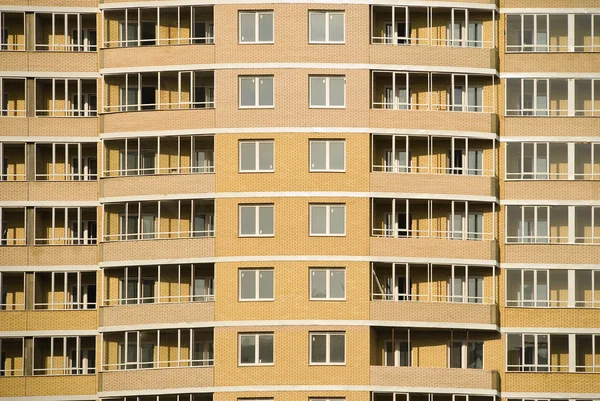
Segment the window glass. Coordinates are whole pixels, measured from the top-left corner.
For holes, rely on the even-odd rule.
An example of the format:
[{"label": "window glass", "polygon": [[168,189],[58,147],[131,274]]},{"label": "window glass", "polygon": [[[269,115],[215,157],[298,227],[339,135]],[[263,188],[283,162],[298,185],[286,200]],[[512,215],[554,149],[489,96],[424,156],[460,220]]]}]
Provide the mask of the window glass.
[{"label": "window glass", "polygon": [[241,158],[241,170],[247,171],[255,170],[256,162],[255,142],[241,142],[240,146]]},{"label": "window glass", "polygon": [[313,269],[311,272],[311,298],[320,299],[325,299],[327,296],[326,292],[326,288],[327,270],[323,269]]},{"label": "window glass", "polygon": [[250,107],[255,105],[255,78],[240,78],[240,106]]},{"label": "window glass", "polygon": [[241,227],[240,228],[240,235],[252,235],[256,234],[255,229],[256,231],[256,215],[255,217],[256,209],[252,205],[247,207],[241,207],[240,210],[241,215],[240,220]]},{"label": "window glass", "polygon": [[334,270],[330,272],[330,298],[335,299],[341,299],[345,298],[345,270]]},{"label": "window glass", "polygon": [[341,107],[345,105],[345,78],[341,77],[332,77],[329,79],[330,91],[329,89],[330,97],[330,106]]},{"label": "window glass", "polygon": [[259,335],[259,363],[273,363],[273,335]]},{"label": "window glass", "polygon": [[240,285],[241,289],[240,294],[241,299],[256,299],[256,276],[257,272],[254,270],[245,269],[240,272]]},{"label": "window glass", "polygon": [[273,13],[259,13],[259,42],[272,42],[274,37],[273,32]]},{"label": "window glass", "polygon": [[326,206],[311,206],[311,234],[326,234],[326,220],[327,210]]},{"label": "window glass", "polygon": [[273,152],[273,142],[260,142],[259,145],[259,164],[258,169],[262,171],[267,170],[272,170],[273,168],[274,153]]},{"label": "window glass", "polygon": [[311,77],[310,82],[310,88],[311,92],[310,95],[310,106],[326,106],[326,79],[323,77]]},{"label": "window glass", "polygon": [[274,299],[274,274],[273,270],[263,270],[259,272],[259,299]]},{"label": "window glass", "polygon": [[259,208],[259,234],[264,235],[272,235],[274,232],[274,212],[272,206],[264,206]]},{"label": "window glass", "polygon": [[256,42],[255,31],[255,13],[240,13],[240,23],[241,27],[240,32],[241,36],[240,41],[243,42]]},{"label": "window glass", "polygon": [[240,348],[241,346],[240,355],[240,363],[244,364],[248,364],[255,363],[256,347],[256,339],[254,335],[241,335],[240,338]]},{"label": "window glass", "polygon": [[326,151],[327,141],[311,141],[310,145],[311,155],[311,169],[318,170],[326,170]]},{"label": "window glass", "polygon": [[344,13],[330,13],[329,16],[329,41],[334,42],[344,42]]},{"label": "window glass", "polygon": [[326,363],[327,359],[326,358],[326,342],[327,338],[326,335],[311,335],[311,363]]},{"label": "window glass", "polygon": [[330,363],[345,363],[345,335],[341,334],[330,334]]},{"label": "window glass", "polygon": [[345,206],[330,206],[330,234],[336,234],[340,235],[345,233]]},{"label": "window glass", "polygon": [[310,41],[318,42],[322,42],[326,41],[326,13],[314,12],[310,14]]},{"label": "window glass", "polygon": [[272,77],[264,77],[259,79],[259,106],[273,106],[274,102],[274,97],[273,99],[274,94],[273,79]]},{"label": "window glass", "polygon": [[330,141],[330,170],[345,170],[345,145],[344,141]]}]

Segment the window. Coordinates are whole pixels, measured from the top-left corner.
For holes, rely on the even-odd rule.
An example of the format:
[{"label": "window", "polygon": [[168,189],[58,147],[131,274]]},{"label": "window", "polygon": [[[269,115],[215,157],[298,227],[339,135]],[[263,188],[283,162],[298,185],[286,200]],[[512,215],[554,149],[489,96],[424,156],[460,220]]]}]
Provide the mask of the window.
[{"label": "window", "polygon": [[309,43],[344,43],[344,33],[345,29],[344,24],[344,11],[309,11]]},{"label": "window", "polygon": [[447,277],[447,292],[449,296],[448,302],[463,303],[483,303],[484,298],[483,287],[483,277],[473,276],[468,276],[466,280],[460,268],[456,267],[457,273],[455,275],[453,280],[451,276]]},{"label": "window", "polygon": [[274,337],[272,333],[262,333],[258,334],[239,334],[239,365],[255,365],[259,364],[268,365],[273,365],[273,343]]},{"label": "window", "polygon": [[274,84],[273,76],[259,76],[251,77],[248,76],[239,78],[239,108],[263,108],[274,107]]},{"label": "window", "polygon": [[344,365],[345,363],[345,332],[333,332],[329,333],[323,332],[317,333],[310,333],[310,364],[315,365],[327,364]]},{"label": "window", "polygon": [[[129,276],[126,281],[125,277],[119,277],[119,294],[120,304],[124,305],[128,304],[151,303],[155,303],[155,295],[156,279],[153,277],[143,277],[139,281],[137,276]],[[138,287],[141,292],[141,294],[138,293]]]},{"label": "window", "polygon": [[251,43],[274,43],[274,15],[272,11],[264,11],[256,12],[244,11],[239,13],[239,42],[244,44]]},{"label": "window", "polygon": [[274,300],[274,273],[273,269],[239,269],[239,299],[242,301],[265,300]]},{"label": "window", "polygon": [[[569,272],[565,269],[507,269],[506,274],[506,306],[511,307],[545,308],[550,307],[591,306],[591,304],[577,304],[577,296],[586,296],[590,298],[594,295],[591,290],[592,285],[591,280],[591,270],[575,270],[575,305],[569,305],[569,293],[573,294],[569,289]],[[582,289],[582,284],[588,288],[590,288],[589,292]]]},{"label": "window", "polygon": [[208,341],[195,341],[193,345],[193,357],[192,366],[210,366],[214,365],[214,348],[213,341],[206,340]]},{"label": "window", "polygon": [[310,107],[315,108],[345,108],[345,76],[312,76],[310,79]]},{"label": "window", "polygon": [[152,214],[143,214],[140,222],[138,218],[137,214],[129,214],[126,219],[125,214],[120,214],[120,234],[119,239],[122,240],[147,239],[154,239],[156,235],[156,216]]},{"label": "window", "polygon": [[310,300],[345,300],[345,269],[341,268],[334,268],[330,269],[326,268],[309,268],[310,276]]},{"label": "window", "polygon": [[239,236],[274,236],[274,205],[241,205],[239,208]]},{"label": "window", "polygon": [[411,356],[410,349],[408,341],[395,340],[393,348],[392,345],[392,341],[385,341],[384,346],[384,366],[402,366],[407,367],[411,366]]},{"label": "window", "polygon": [[345,236],[345,219],[346,209],[345,205],[310,205],[310,236]]},{"label": "window", "polygon": [[448,345],[448,368],[477,369],[483,369],[483,341],[469,341],[468,343],[465,341],[455,341]]},{"label": "window", "polygon": [[271,140],[267,141],[239,141],[239,172],[270,172],[274,171],[274,142]]},{"label": "window", "polygon": [[309,142],[310,146],[310,171],[345,171],[345,140],[312,140]]},{"label": "window", "polygon": [[[139,350],[137,348],[134,339],[134,343],[128,343],[126,348],[125,343],[118,343],[118,361],[119,369],[146,369],[154,367],[154,344],[150,343],[144,343],[140,344]],[[138,351],[139,351],[139,362],[138,359]]]},{"label": "window", "polygon": [[[549,359],[549,352],[550,336],[547,334],[515,334],[509,333],[507,336],[507,371],[529,371],[546,372],[550,370]],[[566,336],[556,336],[554,340],[558,340],[561,337],[568,337]]]},{"label": "window", "polygon": [[452,23],[448,21],[447,26],[446,33],[448,40],[448,46],[459,47],[483,47],[483,26],[482,22],[475,22],[469,21],[468,25],[468,29],[465,29],[465,23],[462,21],[455,21],[453,31],[451,28]]}]

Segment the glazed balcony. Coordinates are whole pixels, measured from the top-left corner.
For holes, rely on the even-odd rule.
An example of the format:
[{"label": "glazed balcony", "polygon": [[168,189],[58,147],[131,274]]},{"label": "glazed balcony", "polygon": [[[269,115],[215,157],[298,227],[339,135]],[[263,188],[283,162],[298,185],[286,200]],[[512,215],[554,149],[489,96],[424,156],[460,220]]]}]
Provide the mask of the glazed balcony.
[{"label": "glazed balcony", "polygon": [[[495,259],[495,202],[412,199],[396,199],[374,198],[372,202],[372,225],[371,248],[373,256],[393,256],[463,258],[466,253],[473,259],[487,260]],[[431,250],[438,249],[441,256],[435,256],[439,253]]]},{"label": "glazed balcony", "polygon": [[444,265],[409,263],[372,263],[370,319],[375,320],[454,323],[489,325],[497,326],[496,273],[494,266],[460,265]]},{"label": "glazed balcony", "polygon": [[182,387],[188,388],[197,387],[210,387],[214,386],[213,367],[214,363],[213,344],[214,338],[213,329],[186,328],[184,329],[175,328],[171,329],[118,332],[104,332],[102,340],[106,351],[103,357],[101,379],[101,391],[144,390],[150,388],[171,388],[173,380],[182,381]]},{"label": "glazed balcony", "polygon": [[[214,200],[208,199],[188,199],[184,200],[152,201],[117,203],[108,203],[104,205],[104,231],[101,253],[103,261],[112,261],[123,260],[123,256],[127,255],[128,260],[166,259],[190,257],[206,257],[214,255]],[[161,242],[159,247],[158,240],[170,240]]]},{"label": "glazed balcony", "polygon": [[[100,119],[103,132],[128,132],[133,131],[156,130],[162,127],[169,130],[186,129],[214,126],[214,71],[179,71],[177,72],[154,72],[131,74],[118,74],[105,76],[104,95],[105,103],[103,107],[104,116]],[[169,110],[168,114],[157,112]]]},{"label": "glazed balcony", "polygon": [[3,193],[8,193],[10,187],[11,191],[14,187],[19,192],[18,186],[5,185],[6,182],[25,181],[26,179],[25,165],[26,161],[25,152],[25,143],[8,143],[0,143],[0,187],[4,187],[8,189]]},{"label": "glazed balcony", "polygon": [[115,68],[148,65],[179,65],[186,64],[190,57],[208,64],[214,63],[214,25],[214,17],[213,6],[172,6],[174,7],[108,9],[104,11],[105,36],[102,54],[103,68]]},{"label": "glazed balcony", "polygon": [[496,88],[494,76],[488,75],[436,73],[432,72],[372,71],[372,92],[371,114],[373,118],[379,119],[382,128],[396,128],[401,120],[405,128],[431,130],[474,131],[479,132],[495,132],[497,126],[495,96]]},{"label": "glazed balcony", "polygon": [[433,393],[425,393],[421,392],[415,393],[402,393],[382,392],[372,393],[373,401],[429,401],[433,400],[438,401],[465,401],[469,400],[474,401],[493,401],[495,397],[495,392],[481,390],[480,394],[475,395],[471,394],[470,395],[447,393],[441,393],[437,392]]},{"label": "glazed balcony", "polygon": [[104,140],[104,162],[103,177],[110,178],[101,180],[101,193],[103,197],[146,195],[156,194],[159,187],[161,193],[181,193],[186,190],[195,193],[204,192],[211,193],[215,191],[214,168],[214,136],[192,136],[151,137],[111,140]]},{"label": "glazed balcony", "polygon": [[396,6],[372,6],[371,41],[371,60],[378,64],[405,64],[407,60],[417,65],[446,66],[452,65],[452,60],[463,59],[468,60],[466,64],[456,64],[455,67],[488,68],[495,69],[497,56],[495,32],[496,18],[493,11],[484,9],[457,9],[448,7]]},{"label": "glazed balcony", "polygon": [[372,140],[371,192],[386,192],[464,194],[479,196],[496,196],[495,159],[495,140],[455,137],[441,137],[414,135],[373,135]]},{"label": "glazed balcony", "polygon": [[104,291],[103,309],[101,309],[100,322],[101,326],[121,326],[131,324],[175,323],[181,323],[185,321],[184,316],[194,316],[197,321],[214,321],[214,264],[196,264],[194,265],[171,265],[107,268],[103,269]]},{"label": "glazed balcony", "polygon": [[498,337],[494,332],[458,330],[441,330],[406,328],[372,327],[371,334],[370,384],[377,386],[394,386],[396,382],[408,387],[424,388],[428,387],[489,390],[497,391],[499,387],[499,378],[497,372],[482,369],[489,354],[485,351],[485,343]]},{"label": "glazed balcony", "polygon": [[27,81],[23,78],[6,78],[0,77],[0,117],[25,117],[26,115],[27,104],[26,99],[26,89]]}]

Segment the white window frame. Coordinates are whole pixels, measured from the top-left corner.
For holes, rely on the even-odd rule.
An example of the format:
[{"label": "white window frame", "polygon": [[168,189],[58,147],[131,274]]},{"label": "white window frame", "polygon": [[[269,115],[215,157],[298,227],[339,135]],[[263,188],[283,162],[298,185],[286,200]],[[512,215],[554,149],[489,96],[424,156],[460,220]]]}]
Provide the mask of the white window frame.
[{"label": "white window frame", "polygon": [[[275,84],[273,75],[258,75],[254,76],[244,75],[239,75],[238,78],[238,107],[241,109],[268,108],[274,108],[275,100]],[[241,104],[242,96],[242,88],[241,81],[244,79],[252,79],[256,81],[254,82],[255,88],[255,100],[254,105],[249,106]],[[260,92],[259,88],[260,84],[260,79],[266,79],[267,77],[273,81],[273,101],[271,105],[260,105]]]},{"label": "white window frame", "polygon": [[[275,215],[274,204],[240,204],[238,208],[238,235],[241,237],[274,237],[275,229]],[[255,209],[255,234],[242,234],[241,230],[242,224],[241,218],[242,216],[241,210],[246,207]],[[273,210],[273,234],[260,234],[260,208],[264,208],[266,207],[271,207]]]},{"label": "white window frame", "polygon": [[[310,139],[309,142],[309,171],[314,172],[346,172],[346,142],[344,139],[334,140]],[[325,142],[326,146],[326,165],[325,169],[313,168],[312,158],[312,144],[318,142]],[[343,142],[343,151],[344,169],[334,169],[330,167],[331,161],[331,142]]]},{"label": "white window frame", "polygon": [[400,364],[401,356],[401,345],[406,343],[408,354],[408,365],[405,367],[412,367],[413,356],[412,353],[412,347],[410,341],[408,340],[395,339],[393,346],[393,365],[388,365],[388,354],[387,349],[389,344],[391,349],[392,344],[392,340],[384,340],[383,357],[383,366],[388,366],[398,367],[405,366]]},{"label": "white window frame", "polygon": [[[346,286],[347,280],[346,269],[343,267],[335,267],[331,268],[325,267],[309,267],[309,299],[312,301],[346,301]],[[314,298],[312,295],[313,273],[316,271],[324,271],[326,274],[326,294],[324,298]],[[344,296],[340,298],[336,298],[331,296],[331,274],[334,272],[344,272]]]},{"label": "white window frame", "polygon": [[[551,308],[550,303],[550,290],[551,286],[550,277],[550,271],[547,269],[537,269],[526,268],[517,270],[520,275],[518,290],[518,299],[509,299],[509,286],[508,275],[505,273],[505,307],[510,308]],[[524,299],[525,289],[525,275],[530,272],[533,276],[533,287],[531,292],[533,297],[532,299]],[[538,290],[538,280],[541,276],[545,276],[546,282],[546,291],[543,295],[545,299],[540,298],[541,293]]]},{"label": "white window frame", "polygon": [[[552,364],[551,333],[507,333],[504,343],[505,347],[505,371],[509,373],[520,372],[547,372],[557,372],[551,369],[558,367]],[[510,336],[521,336],[521,365],[508,365],[509,347],[508,349],[509,337]],[[535,362],[532,364],[525,364],[525,355],[526,351],[525,346],[525,336],[534,336],[534,353],[533,358]],[[539,364],[539,340],[540,336],[547,336],[547,364]],[[509,371],[509,367],[513,369]]]},{"label": "white window frame", "polygon": [[[274,140],[241,140],[238,142],[239,166],[239,172],[263,173],[264,172],[274,172],[275,150]],[[244,170],[242,167],[242,144],[246,144],[250,143],[254,145],[255,157],[255,168],[251,170]],[[271,162],[271,169],[260,169],[260,148],[261,144],[265,144],[268,143],[272,144],[273,148],[273,159]]]},{"label": "white window frame", "polygon": [[[319,109],[328,108],[341,109],[345,109],[347,104],[346,77],[345,75],[327,75],[329,76],[321,75],[310,75],[309,78],[309,108]],[[340,106],[334,106],[330,105],[330,78],[343,78],[344,82],[344,104]],[[325,101],[325,105],[315,105],[311,104],[312,98],[312,79],[325,79],[325,94],[326,98]]]},{"label": "white window frame", "polygon": [[[309,365],[318,366],[328,365],[332,365],[341,366],[346,365],[347,355],[347,339],[346,332],[342,331],[333,332],[309,332]],[[313,336],[326,336],[326,362],[312,362],[312,342]],[[344,335],[344,362],[330,362],[331,358],[331,352],[330,341],[332,335]]]},{"label": "white window frame", "polygon": [[[468,368],[468,346],[466,340],[456,340],[452,341],[447,341],[447,368],[452,368],[450,364],[451,362],[452,342],[461,344],[461,365],[460,369],[484,370],[485,368],[485,343],[483,340],[469,341],[469,343],[482,343],[482,368]],[[458,369],[460,368],[453,368],[454,369]]]},{"label": "white window frame", "polygon": [[[239,10],[238,13],[238,44],[242,45],[251,44],[273,44],[275,36],[275,22],[274,11],[263,10],[259,11],[245,10]],[[273,40],[269,41],[261,41],[259,38],[259,27],[260,15],[264,15],[267,14],[271,14],[273,17],[273,24],[272,28],[273,34]],[[244,14],[253,14],[255,20],[254,25],[255,41],[242,41],[242,29],[241,16]]]},{"label": "white window frame", "polygon": [[[346,26],[345,19],[345,11],[329,11],[309,10],[309,27],[308,31],[309,35],[309,43],[314,44],[345,44],[345,30]],[[330,40],[329,35],[330,14],[341,14],[343,17],[343,41],[336,41]],[[325,41],[319,41],[311,39],[312,25],[311,14],[325,14]]]},{"label": "white window frame", "polygon": [[[346,204],[309,204],[309,236],[331,236],[342,237],[346,236]],[[312,217],[313,207],[326,207],[326,233],[313,233],[312,224]],[[331,207],[343,207],[344,213],[344,232],[340,234],[331,234]]]},{"label": "white window frame", "polygon": [[[271,301],[274,301],[274,297],[275,277],[273,268],[259,268],[255,269],[251,268],[238,268],[238,300],[241,302]],[[255,298],[242,298],[242,273],[251,271],[255,272]],[[273,272],[273,297],[269,298],[260,298],[260,274],[261,273],[266,271]]]},{"label": "white window frame", "polygon": [[[275,349],[274,334],[273,332],[262,332],[258,333],[238,333],[238,366],[255,366],[259,365],[264,366],[273,366],[274,364]],[[255,340],[255,363],[242,363],[241,358],[242,340],[241,342],[242,337],[249,337],[254,336]],[[272,340],[273,348],[273,357],[272,355],[273,362],[265,363],[260,362],[259,356],[260,354],[260,336],[271,336]]]}]

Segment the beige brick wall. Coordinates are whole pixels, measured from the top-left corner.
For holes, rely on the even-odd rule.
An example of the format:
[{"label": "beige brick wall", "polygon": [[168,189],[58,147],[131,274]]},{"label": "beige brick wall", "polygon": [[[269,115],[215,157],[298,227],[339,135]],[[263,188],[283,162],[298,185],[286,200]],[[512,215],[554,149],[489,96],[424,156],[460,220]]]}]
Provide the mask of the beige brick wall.
[{"label": "beige brick wall", "polygon": [[[266,133],[264,134],[235,134],[217,135],[215,142],[215,156],[216,188],[218,192],[253,192],[260,188],[267,188],[266,191],[346,191],[367,192],[369,188],[369,177],[367,173],[370,167],[369,154],[367,150],[369,146],[369,136],[360,134],[316,133]],[[345,140],[346,154],[346,169],[344,173],[334,172],[310,172],[310,140],[341,139]],[[258,173],[239,172],[239,143],[246,140],[273,140],[274,146],[274,172]]]},{"label": "beige brick wall", "polygon": [[[217,263],[215,270],[215,296],[217,300],[215,304],[215,321],[262,320],[365,320],[369,318],[369,302],[370,268],[369,263],[359,262],[328,262],[271,262]],[[310,267],[344,268],[346,275],[346,299],[342,301],[310,300]],[[274,274],[274,301],[239,301],[239,270],[248,268],[273,268]]]}]

